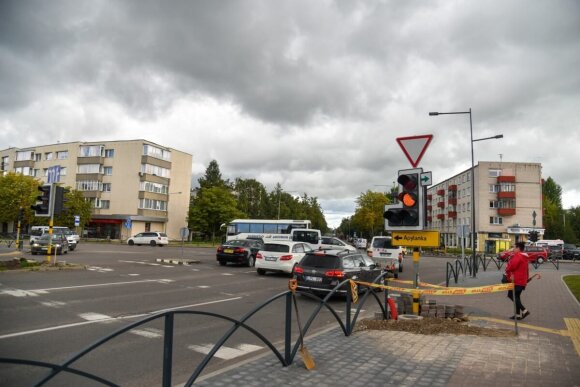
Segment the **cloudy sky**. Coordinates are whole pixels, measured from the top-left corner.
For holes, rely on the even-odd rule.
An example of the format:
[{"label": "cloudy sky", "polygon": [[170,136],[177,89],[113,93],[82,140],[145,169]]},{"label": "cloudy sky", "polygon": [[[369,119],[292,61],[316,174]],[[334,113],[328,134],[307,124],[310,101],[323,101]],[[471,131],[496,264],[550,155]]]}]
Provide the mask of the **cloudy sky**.
[{"label": "cloudy sky", "polygon": [[0,5],[0,149],[66,142],[145,139],[192,154],[194,179],[203,174],[210,160],[217,159],[224,178],[255,178],[271,189],[279,181],[285,189],[318,197],[330,226],[338,226],[342,217],[353,214],[356,196],[368,190],[385,190],[395,179],[397,170],[410,167],[395,138],[433,133],[434,137],[419,166],[433,173],[434,183],[448,178],[471,166],[469,115],[428,116],[428,111],[473,111],[474,139],[503,134],[504,139],[475,142],[475,160],[485,161],[541,162],[544,178],[550,176],[562,186],[564,207],[580,206],[580,0],[402,1],[306,0],[246,1],[117,1],[89,0],[53,1],[1,0]]}]

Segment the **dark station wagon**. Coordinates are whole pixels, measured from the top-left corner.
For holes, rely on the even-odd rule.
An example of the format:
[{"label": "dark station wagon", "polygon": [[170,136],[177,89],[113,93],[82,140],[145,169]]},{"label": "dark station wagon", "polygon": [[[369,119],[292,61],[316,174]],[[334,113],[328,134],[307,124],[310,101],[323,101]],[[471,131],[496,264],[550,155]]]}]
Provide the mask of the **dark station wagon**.
[{"label": "dark station wagon", "polygon": [[243,264],[250,267],[254,266],[257,253],[263,248],[263,241],[256,239],[241,239],[239,240],[233,240],[226,242],[217,248],[216,254],[216,258],[219,264],[225,266],[228,262],[232,263]]}]

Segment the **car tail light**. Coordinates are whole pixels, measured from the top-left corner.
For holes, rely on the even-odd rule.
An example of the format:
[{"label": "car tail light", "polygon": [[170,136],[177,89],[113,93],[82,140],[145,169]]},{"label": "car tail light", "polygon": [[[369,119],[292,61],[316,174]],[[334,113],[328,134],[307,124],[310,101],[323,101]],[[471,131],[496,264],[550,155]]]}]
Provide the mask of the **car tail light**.
[{"label": "car tail light", "polygon": [[223,247],[221,246],[220,246],[217,248],[217,252],[220,253],[224,252],[223,251]]},{"label": "car tail light", "polygon": [[293,257],[293,255],[284,255],[280,257],[280,260],[283,261],[291,260]]},{"label": "car tail light", "polygon": [[325,276],[333,278],[344,278],[344,271],[340,270],[329,270],[325,272]]},{"label": "car tail light", "polygon": [[314,255],[320,256],[322,256],[326,255],[325,251],[321,250],[317,251],[316,252],[315,250]]},{"label": "car tail light", "polygon": [[247,251],[243,248],[235,248],[234,251],[235,254],[242,254],[246,252]]},{"label": "car tail light", "polygon": [[261,253],[257,253],[256,258],[257,259],[263,259],[263,255]]},{"label": "car tail light", "polygon": [[294,269],[294,273],[297,274],[303,274],[304,272],[303,268],[296,266]]}]

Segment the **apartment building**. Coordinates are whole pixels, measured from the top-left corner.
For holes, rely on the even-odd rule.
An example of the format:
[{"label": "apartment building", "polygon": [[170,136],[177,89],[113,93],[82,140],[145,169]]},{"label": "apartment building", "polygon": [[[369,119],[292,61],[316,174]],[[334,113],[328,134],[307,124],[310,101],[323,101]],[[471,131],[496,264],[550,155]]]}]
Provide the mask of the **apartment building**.
[{"label": "apartment building", "polygon": [[84,236],[101,238],[124,239],[139,232],[148,231],[165,231],[170,239],[180,239],[180,229],[187,226],[192,170],[192,155],[145,140],[140,139],[124,141],[82,142],[61,143],[25,148],[11,148],[0,151],[3,173],[10,171],[36,177],[39,181],[46,182],[49,167],[60,166],[60,184],[82,192],[87,201],[91,202],[93,210],[89,225],[82,231]]},{"label": "apartment building", "polygon": [[[527,240],[529,231],[536,230],[540,233],[540,239],[544,232],[542,221],[542,190],[541,163],[492,162],[479,162],[474,169],[474,188],[475,198],[472,199],[471,169],[466,170],[446,180],[428,188],[427,195],[427,228],[440,231],[442,245],[450,247],[461,247],[460,228],[466,225],[471,234],[471,216],[472,200],[475,202],[475,213],[476,249],[481,252],[494,253],[505,249],[517,242]],[[472,237],[468,234],[465,245],[470,249]]]}]

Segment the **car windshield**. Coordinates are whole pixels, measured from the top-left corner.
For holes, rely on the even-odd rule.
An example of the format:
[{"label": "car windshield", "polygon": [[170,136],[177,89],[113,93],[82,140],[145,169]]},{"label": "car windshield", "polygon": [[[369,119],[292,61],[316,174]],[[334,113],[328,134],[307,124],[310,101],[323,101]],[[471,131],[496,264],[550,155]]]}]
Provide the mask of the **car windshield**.
[{"label": "car windshield", "polygon": [[249,241],[245,240],[233,240],[228,242],[225,244],[232,246],[249,246]]},{"label": "car windshield", "polygon": [[392,244],[391,243],[391,239],[389,238],[376,238],[373,242],[373,248],[393,248]]},{"label": "car windshield", "polygon": [[[63,238],[64,237],[60,234],[53,234],[52,236],[52,240],[59,240]],[[47,241],[50,239],[50,235],[48,234],[44,234],[38,239],[42,240]]]},{"label": "car windshield", "polygon": [[270,243],[266,243],[264,246],[263,250],[271,252],[275,252],[286,253],[290,251],[290,247],[287,245]]},{"label": "car windshield", "polygon": [[307,254],[300,263],[301,266],[319,268],[330,269],[339,268],[339,257],[311,254]]}]

